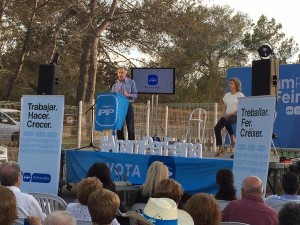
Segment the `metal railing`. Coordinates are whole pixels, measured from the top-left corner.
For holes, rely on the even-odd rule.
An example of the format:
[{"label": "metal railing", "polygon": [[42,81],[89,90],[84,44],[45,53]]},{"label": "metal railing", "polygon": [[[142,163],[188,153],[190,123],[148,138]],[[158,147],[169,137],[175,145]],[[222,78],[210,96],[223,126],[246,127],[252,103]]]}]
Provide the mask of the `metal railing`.
[{"label": "metal railing", "polygon": [[[152,110],[149,101],[146,103],[134,103],[135,121],[135,127],[136,139],[139,140],[144,136],[158,137],[162,140],[166,136],[174,139],[174,141],[180,141],[186,138],[185,137],[188,125],[190,114],[194,109],[199,108],[206,110],[207,114],[207,118],[204,137],[203,149],[212,151],[215,149],[214,126],[217,120],[218,114],[218,110],[217,103],[181,103],[159,104],[158,105],[156,110]],[[92,121],[92,116],[93,110],[88,111],[92,104],[81,104],[78,106],[73,106],[65,105],[63,127],[63,144],[62,148],[75,148],[89,145],[92,136],[94,145],[99,147],[101,138],[103,135],[107,135],[111,133],[111,131],[103,131],[105,132],[95,131],[93,128],[94,121]],[[195,143],[199,142],[198,137],[198,132],[197,123],[190,123],[190,134],[191,142]],[[22,105],[18,102],[0,102],[0,108],[5,108],[20,109]]]}]

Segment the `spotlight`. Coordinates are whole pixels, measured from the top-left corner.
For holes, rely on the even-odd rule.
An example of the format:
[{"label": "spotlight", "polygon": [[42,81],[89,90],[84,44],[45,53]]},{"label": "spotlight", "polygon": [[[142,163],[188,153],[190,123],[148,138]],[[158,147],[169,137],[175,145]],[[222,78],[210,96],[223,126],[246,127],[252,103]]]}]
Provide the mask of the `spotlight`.
[{"label": "spotlight", "polygon": [[272,45],[267,44],[263,44],[263,45],[259,47],[257,51],[258,51],[259,56],[263,59],[271,58],[270,57],[272,54],[273,56],[273,50],[271,46]]}]

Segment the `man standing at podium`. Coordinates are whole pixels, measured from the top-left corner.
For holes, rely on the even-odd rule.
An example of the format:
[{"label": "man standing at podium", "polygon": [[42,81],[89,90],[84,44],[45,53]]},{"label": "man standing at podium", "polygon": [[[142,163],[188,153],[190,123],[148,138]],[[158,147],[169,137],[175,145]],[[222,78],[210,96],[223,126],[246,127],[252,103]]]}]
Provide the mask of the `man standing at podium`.
[{"label": "man standing at podium", "polygon": [[[116,82],[112,87],[112,92],[114,92],[119,93],[123,95],[129,100],[129,104],[127,113],[125,118],[127,126],[128,134],[128,140],[135,140],[134,121],[134,112],[132,104],[136,99],[137,97],[137,91],[135,82],[127,76],[127,69],[123,67],[121,67],[117,69],[118,80]],[[117,136],[118,140],[124,140],[124,123],[121,130],[117,130]]]}]

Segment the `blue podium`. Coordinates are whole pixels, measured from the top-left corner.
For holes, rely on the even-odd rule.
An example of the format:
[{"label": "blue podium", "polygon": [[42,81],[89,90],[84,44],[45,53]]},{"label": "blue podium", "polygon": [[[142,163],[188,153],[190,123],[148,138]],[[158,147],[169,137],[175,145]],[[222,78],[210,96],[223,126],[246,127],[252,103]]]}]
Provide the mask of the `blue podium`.
[{"label": "blue podium", "polygon": [[123,123],[127,113],[129,103],[128,99],[124,96],[120,94],[116,93],[100,93],[98,94],[97,95],[97,103],[95,115],[96,115],[95,120],[95,130],[99,131],[108,130],[121,130]]}]

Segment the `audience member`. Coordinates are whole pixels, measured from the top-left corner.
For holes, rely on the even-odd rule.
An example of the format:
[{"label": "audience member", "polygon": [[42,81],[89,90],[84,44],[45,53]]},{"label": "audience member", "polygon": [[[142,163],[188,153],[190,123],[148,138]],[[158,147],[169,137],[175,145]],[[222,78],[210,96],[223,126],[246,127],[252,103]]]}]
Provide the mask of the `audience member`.
[{"label": "audience member", "polygon": [[112,224],[116,216],[116,214],[120,205],[120,200],[118,196],[118,195],[111,191],[106,189],[98,189],[89,196],[88,201],[88,208],[93,224],[104,225],[108,225]]},{"label": "audience member", "polygon": [[[89,169],[87,173],[86,177],[96,177],[102,182],[103,186],[103,188],[110,190],[116,193],[116,186],[114,182],[112,180],[110,176],[110,170],[107,164],[105,163],[94,163]],[[117,221],[114,221],[114,223],[118,221],[122,225],[127,225],[129,224],[129,220],[126,218],[117,216]],[[126,209],[120,204],[119,210],[122,212],[126,212]]]},{"label": "audience member", "polygon": [[154,195],[155,198],[168,198],[173,199],[176,203],[178,207],[178,208],[182,208],[181,205],[181,199],[183,195],[183,190],[181,186],[176,180],[169,178],[168,179],[164,179],[159,182],[156,188]]},{"label": "audience member", "polygon": [[13,161],[8,161],[10,162],[5,162],[1,165],[0,170],[0,177],[1,183],[2,185],[7,187],[8,188],[14,193],[16,197],[17,209],[18,218],[26,218],[29,216],[35,216],[39,217],[42,221],[44,220],[46,216],[42,211],[41,207],[37,201],[33,196],[26,193],[22,193],[19,188],[21,183],[21,174],[20,167],[18,163]]},{"label": "audience member", "polygon": [[298,162],[292,164],[288,167],[288,171],[291,172],[292,172],[298,175],[299,177],[300,173],[300,164],[299,166],[300,162],[300,161],[296,161]]},{"label": "audience member", "polygon": [[112,180],[110,176],[110,170],[107,164],[105,163],[94,163],[89,169],[87,173],[86,177],[97,177],[102,183],[103,184],[103,188],[110,190],[116,193],[116,186],[114,182]]},{"label": "audience member", "polygon": [[181,225],[194,225],[193,218],[187,213],[181,213],[182,211],[178,210],[176,202],[174,200],[167,198],[152,198],[150,197],[144,209],[143,215],[136,212],[130,211],[125,214],[122,214],[122,216],[131,217],[137,220],[137,224],[148,225],[172,225],[176,224]]},{"label": "audience member", "polygon": [[164,179],[159,182],[156,188],[154,195],[155,198],[169,198],[175,201],[178,206],[183,194],[183,190],[181,186],[178,182],[173,179],[169,179],[171,178],[167,179]]},{"label": "audience member", "polygon": [[89,178],[82,179],[79,183],[78,185],[77,196],[79,203],[68,203],[66,211],[67,211],[74,215],[76,219],[91,221],[91,217],[88,211],[87,203],[89,195],[93,192],[99,189],[102,189],[103,186],[101,182],[98,178],[94,177],[87,177]]},{"label": "audience member", "polygon": [[232,171],[228,169],[221,169],[217,172],[216,177],[216,182],[218,185],[219,189],[215,196],[216,199],[218,200],[222,200],[229,201],[236,200],[236,190],[234,186],[234,179]]},{"label": "audience member", "polygon": [[222,215],[218,204],[215,198],[211,195],[204,193],[199,193],[194,195],[186,202],[186,203],[183,208],[185,211],[191,215],[194,221],[195,225],[219,225],[221,222]]},{"label": "audience member", "polygon": [[48,215],[44,221],[43,225],[76,225],[77,223],[77,222],[73,215],[66,211],[55,211]]},{"label": "audience member", "polygon": [[242,200],[233,200],[227,205],[223,211],[223,216],[222,220],[225,222],[240,222],[249,224],[262,225],[278,225],[278,216],[277,212],[264,203],[262,196],[263,194],[263,188],[262,181],[258,177],[254,176],[250,176],[245,178],[242,184],[241,192]]},{"label": "audience member", "polygon": [[169,171],[167,166],[162,162],[158,161],[153,161],[148,169],[145,183],[142,186],[138,193],[136,202],[139,203],[147,203],[150,197],[154,197],[154,194],[157,186],[161,180],[169,178]]},{"label": "audience member", "polygon": [[279,225],[300,225],[300,204],[294,202],[290,202],[285,204],[284,205],[278,213]]},{"label": "audience member", "polygon": [[[180,209],[179,206],[181,199],[183,195],[183,190],[181,186],[178,182],[173,179],[165,179],[161,181],[160,181],[155,191],[155,195],[154,193],[155,198],[168,198],[173,200],[176,202],[178,209],[178,213],[179,215],[184,214],[189,214],[185,211]],[[188,215],[189,216],[184,216],[186,217],[190,216]]]},{"label": "audience member", "polygon": [[[12,225],[13,223],[17,218],[17,208],[16,197],[14,193],[9,189],[6,187],[0,185],[0,224],[3,225]],[[29,224],[30,225],[41,225],[41,219],[37,217],[29,216],[27,217]]]},{"label": "audience member", "polygon": [[0,224],[7,225],[12,225],[14,220],[17,219],[16,197],[12,191],[5,187],[0,185]]},{"label": "audience member", "polygon": [[299,178],[297,174],[290,172],[288,172],[282,175],[282,180],[281,185],[282,183],[282,189],[284,193],[285,194],[279,195],[281,196],[276,195],[272,195],[268,196],[265,200],[265,203],[271,207],[275,206],[276,205],[284,203],[282,202],[295,201],[299,201],[298,203],[300,203],[300,198],[297,194],[300,186],[299,185]]}]

